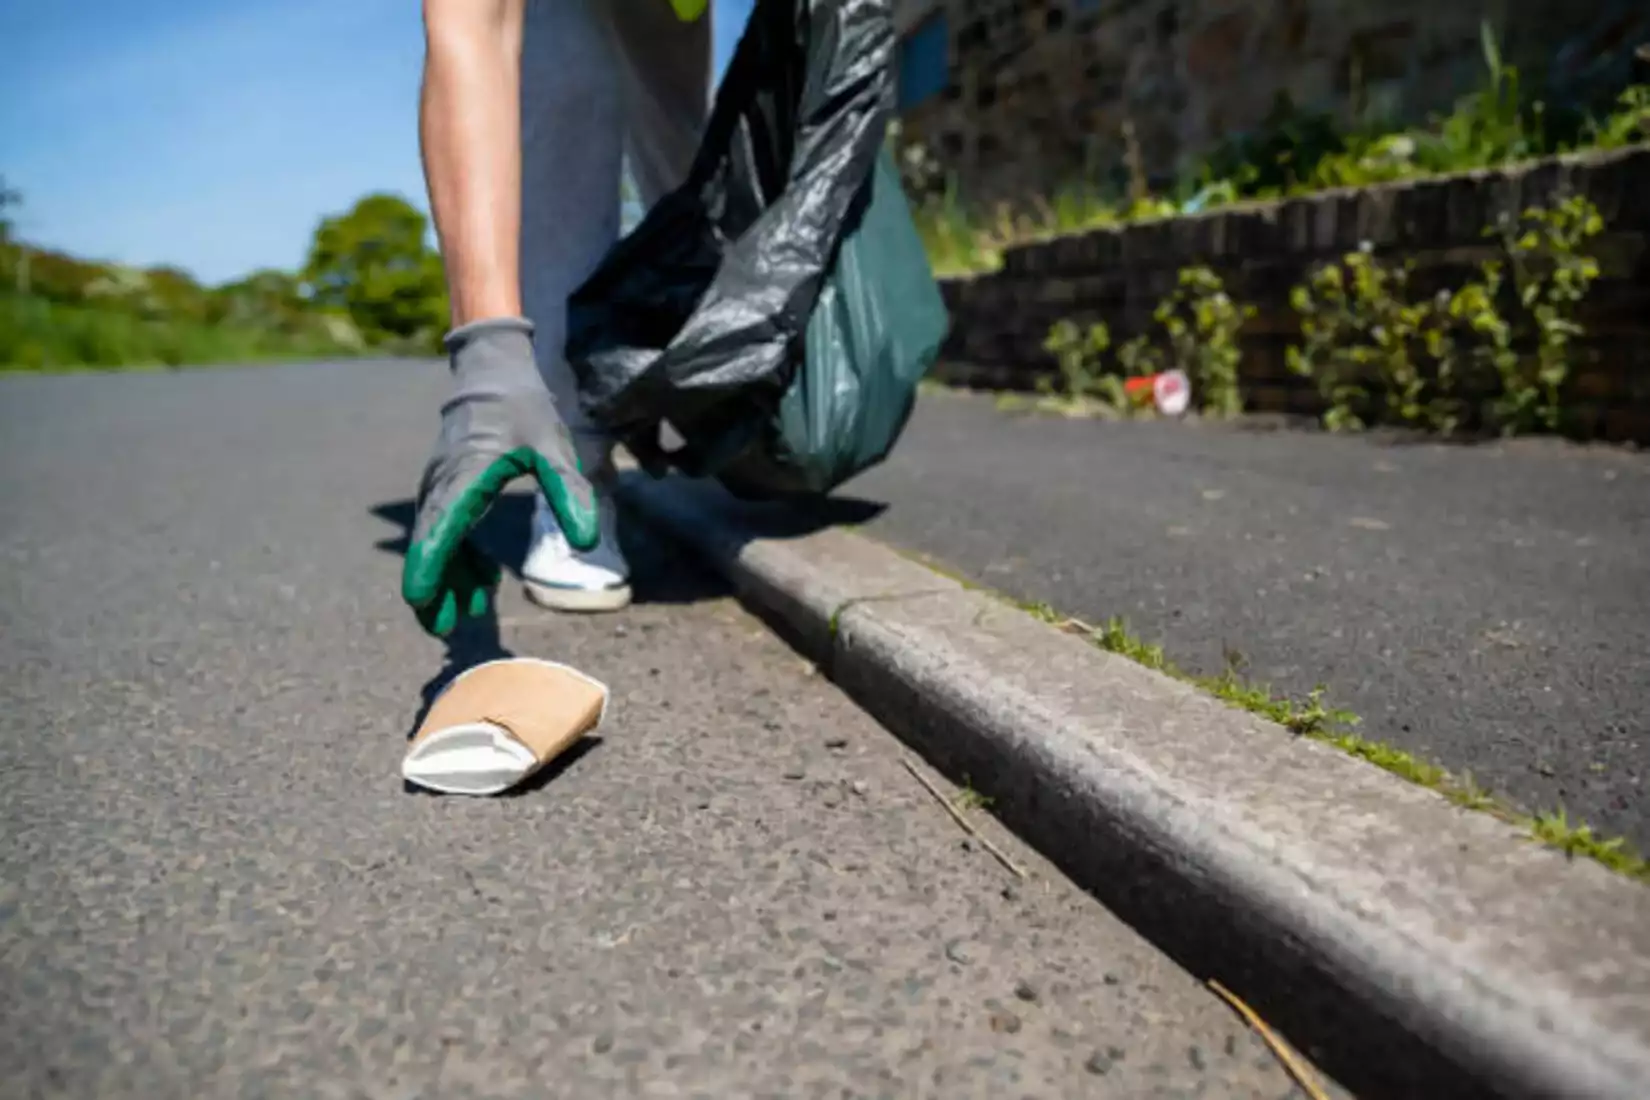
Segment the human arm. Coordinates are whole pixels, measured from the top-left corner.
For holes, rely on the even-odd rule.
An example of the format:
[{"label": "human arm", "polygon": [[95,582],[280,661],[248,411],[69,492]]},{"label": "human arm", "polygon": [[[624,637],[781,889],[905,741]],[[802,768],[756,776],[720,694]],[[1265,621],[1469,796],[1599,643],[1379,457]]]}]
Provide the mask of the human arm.
[{"label": "human arm", "polygon": [[580,550],[595,544],[599,534],[591,488],[580,470],[569,433],[537,369],[532,348],[533,325],[521,316],[519,257],[520,199],[520,59],[525,0],[424,0],[426,51],[420,107],[420,135],[425,175],[448,282],[452,328],[446,339],[454,384],[442,409],[440,431],[420,482],[411,537],[402,575],[402,594],[427,632],[448,635],[461,617],[485,614],[499,569],[472,541],[469,535],[508,483],[524,475],[536,479],[569,542]]}]

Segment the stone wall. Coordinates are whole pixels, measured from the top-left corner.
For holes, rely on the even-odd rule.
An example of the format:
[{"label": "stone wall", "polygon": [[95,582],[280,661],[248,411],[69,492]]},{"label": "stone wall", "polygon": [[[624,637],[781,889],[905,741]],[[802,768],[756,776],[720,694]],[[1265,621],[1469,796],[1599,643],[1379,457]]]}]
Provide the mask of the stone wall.
[{"label": "stone wall", "polygon": [[1311,383],[1286,370],[1285,350],[1300,334],[1287,294],[1316,267],[1370,241],[1379,257],[1416,262],[1415,286],[1458,285],[1476,274],[1476,265],[1499,251],[1483,234],[1501,215],[1580,193],[1597,205],[1608,228],[1595,242],[1603,273],[1581,306],[1578,318],[1588,331],[1575,350],[1567,403],[1584,433],[1650,444],[1650,145],[1618,152],[1557,159],[1514,171],[1481,172],[1247,206],[1093,232],[1009,251],[1000,273],[945,281],[943,289],[953,317],[951,337],[934,377],[955,385],[1027,390],[1054,365],[1041,346],[1052,323],[1063,318],[1106,321],[1117,342],[1149,328],[1151,312],[1184,267],[1205,264],[1221,274],[1232,297],[1258,308],[1242,335],[1241,380],[1250,409],[1314,415],[1322,406]]},{"label": "stone wall", "polygon": [[903,0],[896,8],[903,31],[924,18],[944,18],[949,38],[950,83],[944,92],[902,112],[905,134],[923,143],[976,199],[1025,198],[1079,179],[1113,178],[1125,159],[1124,126],[1133,129],[1147,176],[1163,182],[1203,158],[1223,137],[1260,127],[1283,96],[1297,107],[1411,124],[1449,109],[1458,97],[1484,83],[1480,25],[1487,18],[1498,30],[1506,57],[1528,73],[1549,71],[1565,86],[1585,85],[1588,77],[1626,81],[1635,45],[1650,39],[1650,7],[1641,0]]}]

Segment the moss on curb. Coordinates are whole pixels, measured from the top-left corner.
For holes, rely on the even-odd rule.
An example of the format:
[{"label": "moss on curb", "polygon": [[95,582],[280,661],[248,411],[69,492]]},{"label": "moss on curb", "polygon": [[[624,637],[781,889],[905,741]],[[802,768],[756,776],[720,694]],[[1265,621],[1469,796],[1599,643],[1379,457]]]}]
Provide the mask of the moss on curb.
[{"label": "moss on curb", "polygon": [[1131,633],[1125,621],[1114,617],[1098,627],[1059,613],[1047,604],[1020,601],[976,582],[924,554],[883,543],[897,553],[969,589],[993,597],[1067,633],[1077,635],[1099,648],[1201,689],[1229,705],[1258,715],[1294,733],[1333,747],[1410,782],[1428,788],[1461,808],[1487,813],[1527,834],[1530,838],[1572,857],[1588,858],[1610,870],[1650,885],[1650,861],[1621,837],[1607,838],[1597,835],[1589,825],[1570,820],[1562,807],[1548,813],[1526,814],[1506,800],[1479,787],[1469,775],[1458,775],[1390,744],[1360,736],[1352,731],[1361,719],[1349,711],[1326,705],[1323,685],[1299,699],[1278,694],[1269,686],[1249,683],[1241,677],[1235,660],[1219,676],[1201,676],[1184,671],[1167,657],[1160,645],[1150,644]]}]

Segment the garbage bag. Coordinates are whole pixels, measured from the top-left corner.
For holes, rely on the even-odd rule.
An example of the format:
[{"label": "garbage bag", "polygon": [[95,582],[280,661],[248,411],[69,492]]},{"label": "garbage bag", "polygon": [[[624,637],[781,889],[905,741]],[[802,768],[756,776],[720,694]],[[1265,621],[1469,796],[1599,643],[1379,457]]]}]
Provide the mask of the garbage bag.
[{"label": "garbage bag", "polygon": [[886,152],[877,159],[864,215],[842,245],[807,327],[803,363],[764,433],[716,474],[730,490],[743,497],[822,495],[885,458],[897,441],[914,407],[918,386],[937,357],[948,330],[949,318],[912,218],[893,160]]},{"label": "garbage bag", "polygon": [[[850,235],[859,229],[903,220],[906,245],[916,238],[903,197],[887,163],[879,184],[871,179],[884,143],[892,99],[894,38],[889,0],[758,0],[717,94],[698,154],[683,185],[656,203],[569,300],[567,350],[587,413],[658,476],[673,466],[696,477],[724,473],[746,493],[823,490],[843,478],[840,471],[880,459],[893,439],[878,440],[877,424],[896,436],[909,410],[896,382],[928,366],[909,354],[923,327],[885,323],[908,308],[883,296],[926,284],[931,306],[912,315],[931,316],[939,300],[921,253]],[[840,409],[841,400],[883,403],[856,419]],[[683,442],[667,454],[659,439],[666,423]]]}]

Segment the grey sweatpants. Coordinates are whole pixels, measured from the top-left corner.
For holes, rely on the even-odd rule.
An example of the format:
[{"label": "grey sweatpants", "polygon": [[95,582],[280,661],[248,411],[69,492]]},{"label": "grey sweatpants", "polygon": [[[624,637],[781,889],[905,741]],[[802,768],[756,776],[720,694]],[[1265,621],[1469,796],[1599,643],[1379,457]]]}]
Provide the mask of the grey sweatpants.
[{"label": "grey sweatpants", "polygon": [[524,312],[534,324],[538,366],[573,433],[585,471],[605,475],[610,445],[582,414],[574,376],[564,357],[567,298],[592,272],[618,235],[622,157],[627,157],[644,205],[649,205],[678,185],[690,166],[708,110],[712,56],[711,13],[688,25],[678,20],[667,0],[527,0],[522,63],[522,201],[521,284]]}]

